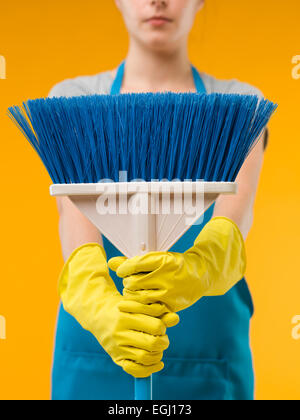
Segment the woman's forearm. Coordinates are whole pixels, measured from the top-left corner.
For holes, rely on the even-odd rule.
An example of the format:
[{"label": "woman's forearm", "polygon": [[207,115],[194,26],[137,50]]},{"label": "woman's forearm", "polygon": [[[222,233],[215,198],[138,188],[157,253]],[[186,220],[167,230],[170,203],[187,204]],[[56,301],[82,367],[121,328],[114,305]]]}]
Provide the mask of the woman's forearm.
[{"label": "woman's forearm", "polygon": [[66,261],[75,249],[84,244],[89,243],[96,243],[103,244],[101,235],[99,231],[77,208],[71,201],[69,198],[57,198],[57,203],[60,217],[59,222],[59,231],[63,256],[64,260]]}]

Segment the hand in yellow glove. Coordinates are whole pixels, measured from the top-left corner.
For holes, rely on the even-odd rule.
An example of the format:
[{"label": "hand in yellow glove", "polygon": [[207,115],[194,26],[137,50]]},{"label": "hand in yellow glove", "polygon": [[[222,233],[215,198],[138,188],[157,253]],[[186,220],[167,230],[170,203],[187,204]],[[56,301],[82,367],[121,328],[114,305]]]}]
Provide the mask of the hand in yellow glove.
[{"label": "hand in yellow glove", "polygon": [[165,304],[171,311],[176,312],[187,308],[205,296],[215,296],[225,294],[239,281],[243,278],[246,266],[246,256],[243,238],[236,224],[226,217],[215,217],[203,229],[196,240],[194,246],[183,254],[168,252],[152,252],[144,256],[128,259],[121,257],[114,258],[109,261],[109,267],[116,272],[119,277],[124,278],[124,290],[123,295],[128,299],[144,304],[159,302]]},{"label": "hand in yellow glove", "polygon": [[122,367],[125,371],[135,377],[146,377],[161,370],[164,366],[162,361],[163,351],[170,345],[166,332],[166,328],[177,324],[179,320],[178,314],[170,313],[163,304],[146,305],[125,299],[118,292],[112,279],[110,278],[104,249],[98,244],[86,244],[74,251],[66,263],[60,276],[59,285],[59,290],[64,308],[69,313],[80,323],[83,328],[91,332],[111,357],[115,363]]}]

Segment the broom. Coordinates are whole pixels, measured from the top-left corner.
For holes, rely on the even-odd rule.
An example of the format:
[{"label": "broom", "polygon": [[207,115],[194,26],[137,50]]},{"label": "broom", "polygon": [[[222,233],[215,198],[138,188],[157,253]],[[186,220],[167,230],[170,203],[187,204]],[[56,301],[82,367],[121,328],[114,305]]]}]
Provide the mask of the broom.
[{"label": "broom", "polygon": [[[174,93],[101,95],[67,98],[38,99],[24,102],[22,107],[9,107],[9,115],[21,130],[42,160],[53,182],[50,190],[51,196],[67,196],[125,256],[131,257],[152,251],[167,251],[214,202],[220,194],[234,194],[237,190],[235,180],[245,160],[257,142],[276,108],[275,104],[255,96],[215,94]],[[152,389],[151,378],[135,380],[135,397],[139,400],[152,400]],[[182,200],[182,189],[191,201],[181,212],[175,210]],[[113,210],[103,207],[103,203],[112,199],[111,203],[124,204]],[[165,191],[169,191],[170,206],[164,211]],[[139,207],[137,212],[127,210],[131,207]]]}]

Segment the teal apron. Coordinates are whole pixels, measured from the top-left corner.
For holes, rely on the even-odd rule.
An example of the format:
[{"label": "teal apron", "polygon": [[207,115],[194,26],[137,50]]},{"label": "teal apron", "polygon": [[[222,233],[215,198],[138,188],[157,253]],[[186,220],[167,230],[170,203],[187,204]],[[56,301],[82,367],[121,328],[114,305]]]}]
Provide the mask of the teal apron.
[{"label": "teal apron", "polygon": [[[249,345],[249,326],[253,311],[252,300],[244,278],[226,296],[203,298],[187,310],[180,312],[181,321],[179,325],[168,330],[170,341],[170,347],[164,354],[165,369],[153,376],[153,398],[157,400],[252,400],[254,392],[254,379],[251,353]],[[93,335],[83,329],[72,316],[65,312],[61,305],[59,313],[52,377],[52,399],[60,400],[134,400],[134,379],[123,371],[119,366],[115,365],[97,341]],[[205,224],[212,218],[214,205],[205,214],[202,226],[192,226],[189,230],[175,245],[170,251],[182,253],[191,247]],[[125,63],[121,63],[110,94],[119,94],[122,85]],[[109,259],[121,253],[104,237],[104,246]],[[205,92],[205,87],[198,71],[193,67],[194,82],[198,92]],[[120,292],[122,292],[122,281],[112,272],[112,277]]]}]

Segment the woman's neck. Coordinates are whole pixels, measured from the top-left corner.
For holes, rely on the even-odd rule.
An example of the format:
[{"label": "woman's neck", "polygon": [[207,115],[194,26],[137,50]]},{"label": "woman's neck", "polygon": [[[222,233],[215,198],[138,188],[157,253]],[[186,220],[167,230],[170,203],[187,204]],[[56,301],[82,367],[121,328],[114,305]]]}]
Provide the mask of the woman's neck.
[{"label": "woman's neck", "polygon": [[122,93],[129,92],[151,92],[168,91],[183,92],[190,91],[195,92],[195,87],[191,67],[186,46],[177,49],[171,52],[159,52],[148,50],[143,46],[136,42],[131,41],[129,50],[127,55],[125,72],[122,89]]}]

